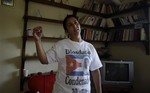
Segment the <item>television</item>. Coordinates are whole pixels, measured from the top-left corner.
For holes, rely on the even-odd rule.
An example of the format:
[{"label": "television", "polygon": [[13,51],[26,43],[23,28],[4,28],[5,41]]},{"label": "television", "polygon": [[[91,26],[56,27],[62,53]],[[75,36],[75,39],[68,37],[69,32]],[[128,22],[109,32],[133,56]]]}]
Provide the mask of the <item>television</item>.
[{"label": "television", "polygon": [[120,85],[118,84],[123,85],[132,85],[134,77],[134,66],[133,61],[102,61],[103,67],[99,70],[101,70],[102,82],[102,84],[110,84],[115,85],[113,84],[118,85]]}]

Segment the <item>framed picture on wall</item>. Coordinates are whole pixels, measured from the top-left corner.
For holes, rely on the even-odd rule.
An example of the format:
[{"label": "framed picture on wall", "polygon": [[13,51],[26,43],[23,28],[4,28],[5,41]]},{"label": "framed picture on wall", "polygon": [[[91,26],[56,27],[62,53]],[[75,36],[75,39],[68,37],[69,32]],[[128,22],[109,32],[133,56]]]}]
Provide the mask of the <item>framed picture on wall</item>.
[{"label": "framed picture on wall", "polygon": [[14,6],[14,0],[1,0],[1,4],[4,5],[10,6]]}]

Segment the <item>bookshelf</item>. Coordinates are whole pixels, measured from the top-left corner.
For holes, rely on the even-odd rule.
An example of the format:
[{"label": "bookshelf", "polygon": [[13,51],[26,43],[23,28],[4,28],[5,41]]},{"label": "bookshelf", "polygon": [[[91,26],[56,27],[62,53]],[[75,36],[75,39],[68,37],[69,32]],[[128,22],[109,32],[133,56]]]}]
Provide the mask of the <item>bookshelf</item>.
[{"label": "bookshelf", "polygon": [[[112,20],[114,24],[113,27],[111,24],[111,26],[106,28],[106,29],[108,32],[109,33],[118,33],[116,34],[121,33],[119,34],[124,35],[122,34],[127,31],[128,33],[127,38],[129,38],[125,40],[118,38],[116,41],[115,39],[111,40],[107,40],[108,43],[111,43],[116,42],[114,43],[120,42],[124,42],[122,43],[129,42],[134,43],[139,42],[143,43],[143,44],[145,47],[145,51],[148,56],[150,53],[150,34],[149,27],[150,29],[149,16],[149,7],[150,5],[145,1],[141,1],[139,2],[138,2],[134,4],[131,5],[133,6],[125,9],[120,10],[117,8],[121,6],[121,5],[117,7],[116,11],[115,11],[112,13],[108,13],[106,18],[112,18]],[[136,15],[126,16],[122,17],[122,18],[119,16],[124,15],[125,15],[129,13],[136,12],[136,11],[143,11],[136,14],[137,13],[135,13]],[[128,21],[130,23],[121,23],[122,20]],[[115,22],[116,20],[116,23],[120,23],[119,24],[115,24]],[[137,38],[136,36],[138,32],[138,36]],[[109,34],[108,39],[109,37],[112,34]],[[137,39],[133,39],[135,36],[136,38]],[[145,15],[141,15],[141,14],[142,13]],[[131,37],[130,36],[131,34],[133,36]],[[144,32],[144,36],[143,38],[143,34]],[[140,15],[142,16],[139,16],[137,15]],[[144,18],[142,19],[141,17],[142,17]],[[130,38],[132,38],[132,39],[128,39]],[[120,22],[117,21],[119,20]],[[117,35],[119,36],[121,35]],[[129,30],[131,31],[128,31]],[[130,35],[129,34],[130,32]]]},{"label": "bookshelf", "polygon": [[[128,13],[142,9],[144,10],[147,19],[150,20],[149,15],[150,17],[149,12],[150,12],[149,7],[150,5],[145,3],[141,5],[137,6],[131,7],[130,8],[119,11],[117,11],[109,13],[104,12],[92,11],[92,9],[88,9],[76,7],[68,5],[63,4],[61,3],[57,3],[53,1],[43,0],[25,0],[25,9],[23,18],[24,20],[23,36],[22,39],[22,47],[21,62],[22,60],[21,67],[21,73],[20,84],[20,88],[21,92],[23,90],[24,80],[26,80],[26,79],[23,75],[23,70],[25,65],[25,61],[28,60],[33,60],[37,59],[37,56],[27,56],[25,55],[26,49],[26,42],[29,40],[33,40],[33,37],[31,36],[27,36],[27,28],[28,22],[29,20],[40,21],[53,23],[58,24],[62,24],[63,21],[61,20],[52,19],[40,17],[34,16],[29,16],[28,14],[29,8],[29,4],[30,2],[37,3],[44,5],[53,6],[53,7],[62,8],[67,10],[71,10],[74,15],[77,15],[78,12],[84,13],[88,15],[91,15],[98,16],[105,19],[120,15],[120,14],[124,14]],[[144,44],[146,53],[147,54],[149,55],[150,53],[150,35],[149,26],[150,26],[149,22],[145,22],[147,23],[142,23],[142,24],[145,29],[146,35],[146,39],[144,40],[136,40],[128,41],[130,40],[124,41],[118,41],[112,40],[108,41],[107,39],[103,40],[95,40],[87,39],[86,41],[90,42],[103,43],[104,43],[106,47],[109,45],[111,44],[109,43],[124,42],[122,43],[129,42],[133,43],[136,42],[140,42]],[[135,26],[135,24],[124,25],[112,27],[98,26],[86,24],[85,25],[84,23],[80,25],[84,28],[97,29],[102,30],[99,32],[106,32],[109,36],[109,32],[111,32],[111,30],[122,29],[123,27],[123,29],[127,28],[127,29],[136,27]],[[42,40],[60,40],[64,38],[46,37],[42,37]],[[105,5],[101,4],[101,6],[106,7]],[[109,7],[111,7],[110,5]],[[104,9],[103,11],[105,11]]]}]

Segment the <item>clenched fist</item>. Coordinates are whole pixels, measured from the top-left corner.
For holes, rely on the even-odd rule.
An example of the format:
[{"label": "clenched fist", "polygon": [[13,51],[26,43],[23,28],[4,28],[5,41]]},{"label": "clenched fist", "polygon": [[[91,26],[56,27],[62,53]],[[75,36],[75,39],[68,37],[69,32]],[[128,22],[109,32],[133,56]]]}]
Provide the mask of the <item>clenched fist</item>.
[{"label": "clenched fist", "polygon": [[41,40],[42,34],[43,31],[41,26],[38,26],[34,28],[33,31],[33,36],[36,41],[37,41]]}]

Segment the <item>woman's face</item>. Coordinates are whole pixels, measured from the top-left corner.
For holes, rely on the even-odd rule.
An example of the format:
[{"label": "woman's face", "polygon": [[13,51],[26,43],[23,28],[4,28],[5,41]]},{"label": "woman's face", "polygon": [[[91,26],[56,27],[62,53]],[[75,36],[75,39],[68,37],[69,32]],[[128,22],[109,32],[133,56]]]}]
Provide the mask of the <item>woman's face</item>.
[{"label": "woman's face", "polygon": [[69,35],[71,38],[76,38],[80,36],[80,34],[81,30],[80,25],[77,19],[73,17],[70,17],[67,21],[66,25],[67,29],[66,31]]}]

